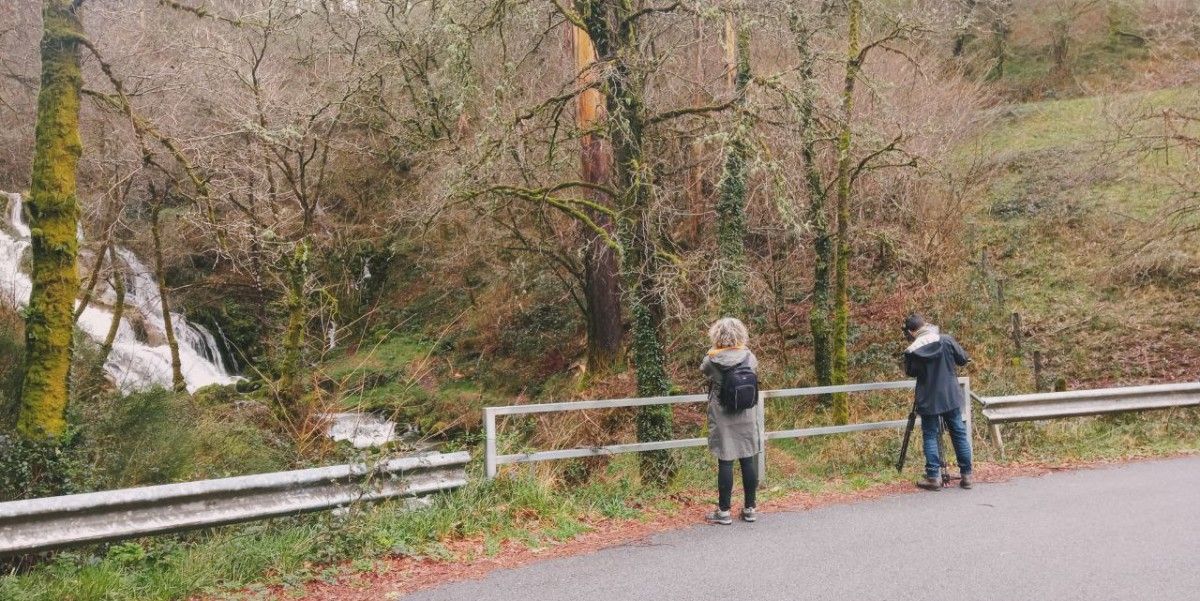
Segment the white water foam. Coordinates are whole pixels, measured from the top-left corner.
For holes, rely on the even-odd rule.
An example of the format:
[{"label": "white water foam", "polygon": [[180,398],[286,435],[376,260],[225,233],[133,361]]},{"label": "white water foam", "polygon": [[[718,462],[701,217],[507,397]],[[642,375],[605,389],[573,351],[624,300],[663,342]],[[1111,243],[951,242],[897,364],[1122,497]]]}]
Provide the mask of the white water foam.
[{"label": "white water foam", "polygon": [[[104,367],[110,378],[123,391],[143,390],[155,386],[170,387],[172,382],[171,355],[165,340],[165,324],[161,310],[161,292],[152,271],[128,249],[116,246],[116,252],[124,266],[126,289],[125,308],[112,351]],[[226,364],[213,335],[202,326],[189,322],[182,313],[172,312],[171,317],[178,344],[183,375],[189,392],[213,384],[231,384],[239,379]],[[30,231],[23,218],[21,195],[13,193],[1,193],[8,198],[8,223],[13,232],[0,228],[0,301],[16,307],[27,306],[32,289],[30,277],[21,270],[24,255],[30,244]],[[113,313],[110,308],[93,302],[83,311],[76,325],[94,341],[103,342],[112,323]],[[97,295],[97,301],[115,302],[115,296],[110,288]],[[142,326],[143,336],[139,337],[130,318],[135,317]]]}]

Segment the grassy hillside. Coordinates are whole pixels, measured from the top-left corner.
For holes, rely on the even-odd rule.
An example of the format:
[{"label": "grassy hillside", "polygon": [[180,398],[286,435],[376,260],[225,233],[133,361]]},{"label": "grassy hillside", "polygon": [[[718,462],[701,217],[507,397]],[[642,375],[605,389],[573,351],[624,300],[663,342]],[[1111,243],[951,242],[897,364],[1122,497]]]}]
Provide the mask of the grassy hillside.
[{"label": "grassy hillside", "polygon": [[[1099,21],[1078,37],[1071,79],[1055,80],[1037,28],[1017,29],[1007,74],[990,86],[1001,104],[978,116],[979,134],[957,150],[947,172],[972,183],[963,214],[953,216],[952,256],[924,275],[908,264],[872,269],[878,228],[891,227],[873,215],[862,221],[852,293],[851,380],[898,380],[899,320],[911,308],[921,308],[961,340],[976,361],[967,371],[977,392],[992,394],[1200,379],[1200,246],[1198,238],[1197,159],[1174,144],[1172,136],[1200,136],[1200,123],[1182,120],[1180,114],[1200,115],[1200,87],[1090,95],[1095,90],[1153,88],[1155,73],[1130,79],[1161,62],[1156,49],[1106,35]],[[588,374],[581,367],[583,323],[561,280],[522,266],[528,255],[519,251],[471,252],[450,234],[430,237],[430,245],[388,249],[388,265],[372,263],[374,293],[353,329],[361,339],[339,345],[311,369],[310,407],[317,411],[348,409],[381,412],[452,448],[472,449],[474,484],[417,513],[391,503],[357,509],[347,516],[316,515],[72,551],[0,581],[0,599],[178,599],[248,588],[251,599],[300,588],[307,581],[375,570],[374,558],[386,555],[460,561],[503,553],[507,545],[546,548],[607,522],[692,510],[711,501],[712,459],[704,448],[680,452],[681,473],[666,489],[641,485],[635,457],[546,463],[506,470],[507,479],[480,481],[480,409],[488,405],[633,395],[632,373]],[[88,457],[104,487],[282,469],[304,462],[326,463],[370,455],[329,444],[311,428],[286,441],[262,391],[209,390],[191,400],[151,392],[88,406],[83,435],[96,450]],[[1194,452],[1200,448],[1200,413],[1190,410],[1005,425],[1010,462],[1063,462]],[[854,491],[911,478],[921,460],[915,448],[905,475],[890,468],[900,442],[894,431],[772,443],[765,504],[798,490],[819,494]],[[749,317],[767,388],[812,384],[805,280],[790,282],[796,293],[771,297]],[[502,452],[633,441],[632,411],[501,420]],[[695,368],[706,343],[699,310],[668,324],[669,371],[678,392],[697,392],[703,387]],[[772,401],[769,428],[830,424],[829,412],[807,399]],[[906,393],[853,395],[851,420],[901,419],[911,401]],[[675,414],[677,436],[702,436],[706,425],[699,407],[679,406]],[[987,464],[1001,461],[976,421],[977,457]],[[15,364],[20,340],[0,338],[0,365]],[[1035,381],[1034,353],[1042,357],[1041,381]],[[0,400],[11,402],[11,386],[3,385]],[[130,462],[126,447],[141,451]]]},{"label": "grassy hillside", "polygon": [[980,252],[987,252],[986,283],[995,290],[996,282],[1003,280],[1006,308],[1021,313],[1028,347],[1041,350],[1050,369],[1074,387],[1161,380],[1195,379],[1200,373],[1200,304],[1194,302],[1200,292],[1200,261],[1194,233],[1185,231],[1199,222],[1197,214],[1179,211],[1196,202],[1179,183],[1195,176],[1195,164],[1179,149],[1163,149],[1163,136],[1188,125],[1169,122],[1170,110],[1200,109],[1200,89],[1182,88],[1156,92],[1035,103],[999,109],[996,122],[974,150],[990,171],[985,193],[970,220],[978,230]]}]

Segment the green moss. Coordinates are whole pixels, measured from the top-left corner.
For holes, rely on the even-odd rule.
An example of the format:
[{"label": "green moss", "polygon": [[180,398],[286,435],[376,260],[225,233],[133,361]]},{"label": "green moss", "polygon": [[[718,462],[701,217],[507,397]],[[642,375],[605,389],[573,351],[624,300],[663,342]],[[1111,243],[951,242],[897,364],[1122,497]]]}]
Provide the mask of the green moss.
[{"label": "green moss", "polygon": [[308,299],[305,288],[309,273],[310,248],[306,239],[296,244],[291,255],[285,259],[285,279],[286,283],[285,302],[287,321],[278,369],[279,377],[278,387],[281,404],[286,411],[293,412],[297,409],[295,405],[303,394],[305,384],[302,372],[304,361],[304,345],[309,316],[308,311]]},{"label": "green moss", "polygon": [[35,132],[35,151],[28,208],[30,216],[33,287],[26,316],[26,347],[21,410],[18,419],[18,431],[28,439],[56,438],[65,432],[74,323],[73,308],[79,286],[77,268],[78,243],[76,236],[79,214],[76,192],[76,171],[81,151],[78,120],[81,82],[79,40],[83,33],[82,22],[67,0],[47,0],[43,13],[44,29],[41,47],[42,73]]}]

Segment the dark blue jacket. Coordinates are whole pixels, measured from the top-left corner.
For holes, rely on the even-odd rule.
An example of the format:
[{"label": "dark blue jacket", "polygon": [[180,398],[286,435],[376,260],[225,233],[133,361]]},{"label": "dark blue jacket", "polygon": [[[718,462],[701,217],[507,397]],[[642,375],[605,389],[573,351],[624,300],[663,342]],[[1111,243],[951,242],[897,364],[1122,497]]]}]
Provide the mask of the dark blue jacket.
[{"label": "dark blue jacket", "polygon": [[916,412],[921,415],[937,415],[963,407],[963,393],[958,381],[957,367],[965,366],[970,360],[961,346],[950,335],[940,335],[936,340],[905,352],[904,356],[905,370],[908,376],[916,378]]}]

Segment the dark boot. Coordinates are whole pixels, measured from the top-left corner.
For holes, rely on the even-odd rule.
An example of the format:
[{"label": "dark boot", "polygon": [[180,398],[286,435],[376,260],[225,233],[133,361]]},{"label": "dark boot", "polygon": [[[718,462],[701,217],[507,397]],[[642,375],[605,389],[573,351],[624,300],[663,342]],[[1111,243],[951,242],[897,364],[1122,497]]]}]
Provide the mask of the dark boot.
[{"label": "dark boot", "polygon": [[922,489],[932,491],[939,491],[942,487],[942,482],[940,476],[931,478],[927,476],[916,482],[916,486]]},{"label": "dark boot", "polygon": [[960,487],[964,489],[971,489],[973,486],[972,475],[968,473],[966,474],[962,474],[960,480]]}]

